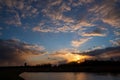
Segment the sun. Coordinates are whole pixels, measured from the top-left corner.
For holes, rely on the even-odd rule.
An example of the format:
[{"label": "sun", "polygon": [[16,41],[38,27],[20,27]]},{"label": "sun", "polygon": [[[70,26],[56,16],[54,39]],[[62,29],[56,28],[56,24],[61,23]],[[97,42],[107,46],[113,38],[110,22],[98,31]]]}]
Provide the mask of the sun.
[{"label": "sun", "polygon": [[75,55],[74,57],[74,61],[78,63],[84,62],[86,60],[84,59],[89,59],[90,57],[91,56],[79,55]]},{"label": "sun", "polygon": [[80,56],[78,55],[75,57],[76,61],[80,60]]}]

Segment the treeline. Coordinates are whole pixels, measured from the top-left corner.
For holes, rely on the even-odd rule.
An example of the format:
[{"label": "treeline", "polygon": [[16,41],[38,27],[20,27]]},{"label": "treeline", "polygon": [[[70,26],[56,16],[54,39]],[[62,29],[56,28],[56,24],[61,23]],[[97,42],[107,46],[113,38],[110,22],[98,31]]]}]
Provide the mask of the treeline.
[{"label": "treeline", "polygon": [[111,60],[107,61],[93,60],[87,60],[81,63],[76,62],[72,62],[64,64],[56,65],[51,64],[47,64],[32,66],[28,65],[24,66],[20,66],[8,67],[1,67],[0,70],[3,75],[3,72],[14,72],[15,74],[18,73],[18,74],[24,72],[113,72],[117,73],[116,72],[120,73],[120,61],[115,61]]},{"label": "treeline", "polygon": [[108,60],[110,61],[105,61],[91,60],[87,60],[83,62],[82,63],[72,62],[64,64],[57,65],[47,64],[34,66],[38,69],[37,71],[39,71],[39,70],[45,72],[120,72],[120,61],[114,61]]},{"label": "treeline", "polygon": [[85,66],[120,66],[120,61],[116,61],[110,60],[106,61],[98,60],[85,60],[85,61],[80,63],[76,62],[71,62],[64,64],[56,65],[50,64],[36,65],[36,67],[60,67],[65,66],[70,67],[71,66],[76,67],[80,66],[78,67]]}]

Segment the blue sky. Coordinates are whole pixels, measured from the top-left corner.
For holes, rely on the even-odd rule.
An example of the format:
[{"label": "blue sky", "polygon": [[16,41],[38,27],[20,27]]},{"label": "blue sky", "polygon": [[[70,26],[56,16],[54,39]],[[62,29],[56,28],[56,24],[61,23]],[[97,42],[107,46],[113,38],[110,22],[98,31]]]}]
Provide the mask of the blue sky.
[{"label": "blue sky", "polygon": [[115,45],[114,43],[113,43],[115,39],[120,37],[120,23],[119,25],[120,17],[119,12],[120,12],[119,8],[120,4],[119,5],[120,1],[118,0],[109,0],[111,1],[105,0],[106,1],[98,0],[44,0],[46,1],[40,0],[19,0],[21,1],[13,0],[1,0],[0,3],[0,39],[18,39],[23,42],[26,42],[32,44],[36,44],[40,46],[43,46],[48,52],[51,51],[55,51],[61,49],[68,48],[74,48],[83,51],[94,48],[95,47],[109,47]]},{"label": "blue sky", "polygon": [[119,46],[120,44],[120,1],[118,0],[18,0],[0,0],[0,39],[5,40],[15,40],[29,44],[34,45],[41,51],[42,50],[46,52],[51,53],[55,51],[64,50],[70,50],[82,52],[90,50],[99,49],[108,47]]}]

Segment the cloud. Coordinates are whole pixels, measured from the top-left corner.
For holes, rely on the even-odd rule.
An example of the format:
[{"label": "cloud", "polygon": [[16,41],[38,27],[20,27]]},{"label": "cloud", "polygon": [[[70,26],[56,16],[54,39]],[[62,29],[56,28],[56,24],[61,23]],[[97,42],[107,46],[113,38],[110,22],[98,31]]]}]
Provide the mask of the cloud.
[{"label": "cloud", "polygon": [[101,5],[100,3],[95,5],[91,8],[89,9],[90,13],[91,11],[93,15],[93,12],[96,16],[97,18],[98,16],[99,20],[102,20],[103,22],[108,24],[117,28],[119,28],[120,26],[119,21],[120,23],[120,13],[119,15],[120,11],[119,6],[119,1],[117,0],[109,0],[111,1],[107,0],[105,0],[101,2]]},{"label": "cloud", "polygon": [[54,9],[53,10],[45,9],[41,11],[43,12],[43,13],[51,19],[53,20],[57,20],[69,23],[75,22],[74,21],[71,17],[67,17],[62,14],[62,12],[57,11],[53,11]]},{"label": "cloud", "polygon": [[52,6],[59,5],[62,3],[62,0],[59,0],[55,1],[51,1],[53,2],[49,4]]},{"label": "cloud", "polygon": [[[60,27],[50,27],[50,26],[47,26],[45,22],[42,22],[40,24],[38,24],[38,26],[36,26],[32,29],[33,31],[38,31],[38,32],[53,32],[53,33],[59,33],[59,32],[76,32],[76,31],[81,31],[87,28],[87,27],[91,27],[95,25],[91,23],[86,21],[86,20],[78,21],[77,23],[74,24],[69,24],[69,25],[67,25],[65,24],[62,26],[60,25]],[[56,24],[56,23],[55,24]],[[58,23],[59,24],[59,23]],[[60,24],[61,24],[61,23]],[[54,24],[53,25],[54,25]]]},{"label": "cloud", "polygon": [[1,0],[1,3],[6,5],[8,8],[12,9],[14,7],[21,10],[24,8],[24,0],[16,1],[18,0]]},{"label": "cloud", "polygon": [[[66,23],[71,23],[75,21],[70,17],[64,15],[63,13],[67,11],[70,11],[71,9],[70,5],[69,5],[61,0],[57,0],[59,1],[50,1],[48,5],[43,9],[42,10],[43,14],[46,14],[44,15],[48,17],[52,20],[57,20],[62,21]],[[56,6],[56,4],[57,4],[57,5]],[[60,6],[60,4],[61,4],[61,5]]]},{"label": "cloud", "polygon": [[39,26],[36,27],[35,28],[34,26],[33,31],[46,32],[54,32],[54,30],[47,28],[48,29],[43,29]]},{"label": "cloud", "polygon": [[19,65],[23,65],[25,61],[29,60],[30,57],[33,57],[37,55],[38,56],[42,55],[40,54],[42,50],[43,52],[44,48],[40,46],[33,45],[23,42],[19,41],[21,40],[16,39],[12,39],[10,40],[0,40],[0,64],[1,62],[0,66],[11,66],[15,65],[13,66]]},{"label": "cloud", "polygon": [[23,10],[24,6],[25,8],[25,3],[21,0],[22,1],[17,1],[16,3],[16,7],[21,10]]},{"label": "cloud", "polygon": [[[81,62],[87,59],[91,59],[92,57],[93,56],[79,54],[76,54],[65,51],[59,51],[55,53],[52,55],[54,58],[62,58],[64,62],[65,61],[67,61],[63,63],[66,63],[76,61],[77,63],[77,61]],[[62,60],[61,61],[62,63]],[[58,60],[58,62],[59,62],[59,61]]]},{"label": "cloud", "polygon": [[[113,60],[120,60],[119,58],[120,58],[120,46],[117,47],[108,47],[108,48],[102,48],[98,46],[93,49],[94,49],[88,52],[85,53],[85,52],[84,53],[74,53],[74,52],[70,52],[71,51],[65,50],[64,48],[63,50],[59,50],[60,51],[54,52],[53,54],[50,54],[49,58],[50,60],[54,60],[57,61],[56,64],[59,64],[59,63],[57,63],[57,62],[67,63],[67,62],[78,61],[78,62],[81,61],[81,62],[85,60],[95,60],[96,59],[96,60],[110,60],[113,59]],[[57,60],[58,59],[58,61]],[[60,59],[60,60],[59,60]]]},{"label": "cloud", "polygon": [[[1,5],[2,3],[1,8],[6,9],[4,11],[2,10],[0,11],[1,13],[7,15],[1,18],[2,19],[3,19],[6,24],[10,25],[19,26],[23,25],[21,20],[24,18],[25,19],[29,17],[32,17],[30,18],[34,17],[39,14],[39,10],[37,10],[41,7],[38,8],[37,6],[39,2],[39,0],[37,4],[36,2],[36,5],[32,5],[33,2],[34,4],[35,0],[26,1],[24,0],[18,0],[20,1],[16,0],[1,0],[0,3]],[[3,16],[2,14],[1,16]],[[25,23],[24,21],[23,23]],[[5,6],[7,7],[4,7]]]},{"label": "cloud", "polygon": [[120,36],[120,31],[118,30],[119,31],[114,31],[114,33],[116,36]]},{"label": "cloud", "polygon": [[[95,47],[94,50],[90,51],[86,53],[81,53],[79,52],[75,49],[62,49],[52,53],[42,52],[43,50],[44,52],[44,48],[40,46],[36,45],[32,45],[24,42],[19,41],[21,40],[16,39],[13,39],[9,40],[0,40],[0,64],[1,62],[0,66],[13,66],[18,65],[20,66],[24,64],[24,62],[26,62],[31,65],[44,64],[48,63],[55,64],[61,64],[70,62],[75,61],[81,62],[87,59],[103,59],[101,60],[115,58],[116,60],[116,57],[120,57],[120,47],[115,47],[103,49],[100,48],[102,47]],[[81,42],[82,45],[85,41],[85,38],[83,43]],[[86,41],[88,40],[86,37]]]},{"label": "cloud", "polygon": [[40,51],[44,50],[45,48],[43,46],[35,45],[25,45],[24,48],[33,50]]},{"label": "cloud", "polygon": [[[102,53],[98,55],[96,57],[101,60],[112,60],[110,59],[115,60],[120,60],[120,47],[118,46],[119,47],[114,47],[103,49],[101,49],[101,51]],[[102,52],[102,51],[103,51],[104,52]]]},{"label": "cloud", "polygon": [[83,36],[96,36],[105,37],[107,35],[104,33],[103,32],[101,29],[96,29],[90,32],[84,32],[80,35]]},{"label": "cloud", "polygon": [[50,54],[49,55],[49,62],[50,60],[52,64],[58,64],[58,65],[60,64],[64,64],[70,62],[76,61],[77,62],[83,62],[85,60],[94,58],[92,56],[78,52],[77,50],[77,53],[75,49],[70,50],[72,49],[61,49],[57,51]]},{"label": "cloud", "polygon": [[98,49],[93,50],[86,53],[87,55],[94,56],[94,59],[99,60],[112,60],[110,59],[115,60],[120,60],[120,46],[116,46],[118,47],[110,47],[106,48]]},{"label": "cloud", "polygon": [[115,40],[110,40],[110,42],[111,42],[113,46],[120,46],[120,38],[116,38]]},{"label": "cloud", "polygon": [[36,12],[37,14],[37,9],[35,8],[33,8],[31,12],[35,14]]},{"label": "cloud", "polygon": [[73,30],[81,30],[86,28],[95,26],[95,24],[93,24],[85,19],[81,19],[76,21],[78,22],[73,26],[72,25]]},{"label": "cloud", "polygon": [[111,59],[111,58],[115,60],[119,59],[117,60],[119,60],[120,56],[120,51],[118,50],[112,50],[114,51],[109,51],[104,53],[98,56],[104,60],[105,59]]},{"label": "cloud", "polygon": [[77,40],[73,40],[71,43],[72,46],[75,47],[79,47],[91,39],[93,39],[91,37],[89,38],[84,38]]},{"label": "cloud", "polygon": [[74,5],[74,7],[77,6],[88,4],[93,2],[95,0],[75,0],[77,1],[73,0],[69,0],[73,7]]},{"label": "cloud", "polygon": [[10,25],[13,25],[18,26],[22,25],[21,19],[18,13],[19,12],[17,12],[14,10],[10,10],[9,13],[14,15],[12,16],[7,17],[7,20],[4,22]]},{"label": "cloud", "polygon": [[64,11],[67,12],[65,11],[70,11],[71,9],[72,8],[65,3],[64,2],[60,8],[60,10],[64,12]]},{"label": "cloud", "polygon": [[0,31],[1,30],[4,28],[0,27]]},{"label": "cloud", "polygon": [[3,2],[10,8],[13,6],[13,1],[11,0],[4,0]]},{"label": "cloud", "polygon": [[57,28],[57,32],[67,32],[71,31],[71,28],[68,26],[65,26]]},{"label": "cloud", "polygon": [[96,33],[92,32],[94,33],[87,33],[83,32],[82,35],[83,36],[102,36],[100,37],[105,36],[107,35],[104,34]]},{"label": "cloud", "polygon": [[85,60],[96,60],[94,59],[101,60],[110,60],[112,57],[112,59],[116,59],[116,60],[120,58],[120,47],[114,47],[102,48],[98,46],[93,49],[87,52],[79,53],[81,52],[76,52],[76,50],[64,49],[62,49],[52,53],[44,53],[43,55],[31,57],[29,60],[30,61],[32,65],[41,64],[48,64],[48,63],[57,65],[61,64],[65,64],[66,63],[75,61],[78,62],[83,62]]}]

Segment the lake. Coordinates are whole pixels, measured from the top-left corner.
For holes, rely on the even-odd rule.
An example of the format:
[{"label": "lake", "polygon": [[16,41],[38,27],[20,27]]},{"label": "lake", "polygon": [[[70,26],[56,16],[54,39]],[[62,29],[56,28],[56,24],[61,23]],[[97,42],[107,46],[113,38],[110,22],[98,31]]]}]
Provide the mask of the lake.
[{"label": "lake", "polygon": [[116,74],[104,73],[87,73],[81,72],[77,73],[71,72],[59,72],[61,73],[57,72],[51,72],[45,73],[39,72],[37,73],[22,73],[20,76],[26,80],[120,80],[120,74]]}]

